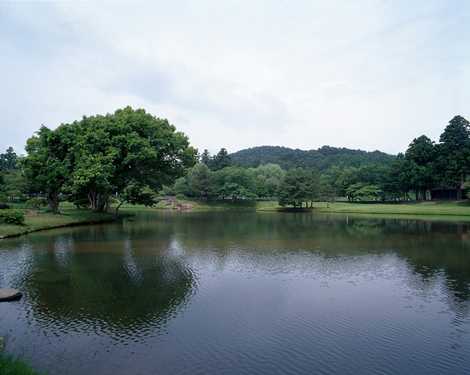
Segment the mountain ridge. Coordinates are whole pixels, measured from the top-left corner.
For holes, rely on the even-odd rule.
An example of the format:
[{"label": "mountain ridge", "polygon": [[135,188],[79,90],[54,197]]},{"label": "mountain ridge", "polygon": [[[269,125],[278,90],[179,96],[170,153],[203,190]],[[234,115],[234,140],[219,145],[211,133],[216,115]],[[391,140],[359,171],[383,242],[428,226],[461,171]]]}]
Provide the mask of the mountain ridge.
[{"label": "mountain ridge", "polygon": [[233,164],[248,167],[255,167],[261,164],[273,163],[278,164],[285,169],[289,169],[294,167],[315,168],[321,170],[325,170],[334,165],[349,167],[347,166],[357,167],[368,164],[387,164],[393,161],[396,156],[382,152],[378,150],[372,151],[366,151],[358,149],[352,149],[341,147],[323,146],[317,149],[305,150],[297,149],[281,146],[274,146],[264,145],[243,149],[230,154]]}]

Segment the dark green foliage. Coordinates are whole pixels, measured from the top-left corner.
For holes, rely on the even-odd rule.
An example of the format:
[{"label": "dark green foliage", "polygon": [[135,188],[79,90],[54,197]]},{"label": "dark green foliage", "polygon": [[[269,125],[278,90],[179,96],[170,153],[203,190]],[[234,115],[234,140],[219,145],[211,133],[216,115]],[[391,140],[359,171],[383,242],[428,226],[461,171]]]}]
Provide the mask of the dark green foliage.
[{"label": "dark green foliage", "polygon": [[12,147],[9,147],[5,153],[0,154],[0,202],[15,202],[20,201],[24,198],[26,190],[26,182],[20,168],[20,159],[14,151]]},{"label": "dark green foliage", "polygon": [[321,196],[320,183],[319,175],[314,171],[310,171],[299,168],[295,168],[289,170],[286,174],[280,186],[278,196],[279,194],[279,204],[282,206],[292,206],[295,208],[301,208],[305,203],[305,207],[312,206],[312,203]]},{"label": "dark green foliage", "polygon": [[299,167],[324,171],[331,167],[336,166],[346,167],[351,166],[358,167],[365,164],[386,164],[391,163],[395,157],[378,151],[370,152],[325,146],[317,150],[310,150],[308,151],[276,146],[260,146],[239,151],[230,155],[232,162],[237,165],[249,167],[255,167],[259,165],[271,163],[278,164],[284,169]]},{"label": "dark green foliage", "polygon": [[187,176],[187,187],[186,191],[182,191],[183,194],[189,192],[190,195],[201,199],[208,199],[213,195],[214,191],[214,187],[212,186],[213,178],[212,174],[210,170],[205,163],[199,163],[194,166],[189,172]]},{"label": "dark green foliage", "polygon": [[347,194],[351,201],[377,201],[383,199],[383,192],[378,185],[361,183],[357,183],[348,187]]},{"label": "dark green foliage", "polygon": [[219,170],[227,167],[231,165],[232,161],[230,156],[225,148],[221,148],[219,152],[212,158],[209,164],[210,169],[215,170]]},{"label": "dark green foliage", "polygon": [[178,131],[165,119],[159,119],[141,109],[136,110],[126,107],[111,114],[88,117],[70,124],[64,124],[53,130],[44,127],[33,137],[29,139],[26,148],[28,154],[23,163],[25,172],[30,184],[30,191],[47,197],[51,210],[57,213],[60,195],[65,195],[79,206],[86,200],[89,207],[96,211],[106,211],[112,198],[118,201],[118,207],[125,202],[149,205],[154,202],[154,191],[158,191],[164,185],[172,184],[176,178],[183,175],[186,169],[195,163],[196,150],[189,146],[189,142],[186,136]]},{"label": "dark green foliage", "polygon": [[0,375],[39,375],[39,373],[35,371],[29,366],[21,360],[11,357],[0,354]]},{"label": "dark green foliage", "polygon": [[41,197],[35,197],[28,199],[25,203],[26,207],[34,209],[36,209],[36,210],[47,206],[47,201],[45,198]]},{"label": "dark green foliage", "polygon": [[470,123],[464,118],[460,116],[455,116],[449,123],[440,137],[440,143],[437,150],[436,170],[439,180],[441,186],[448,186],[458,188],[460,196],[464,187],[466,177],[470,172]]},{"label": "dark green foliage", "polygon": [[0,210],[0,221],[1,223],[17,225],[23,225],[25,220],[24,214],[23,212],[19,210],[10,209]]},{"label": "dark green foliage", "polygon": [[13,170],[17,168],[19,158],[12,147],[9,147],[6,151],[5,153],[0,154],[0,171],[9,171]]},{"label": "dark green foliage", "polygon": [[434,163],[436,159],[436,148],[433,142],[427,137],[423,135],[413,140],[413,141],[409,146],[405,154],[405,159],[408,163],[403,166],[409,175],[410,186],[415,192],[417,200],[422,199],[426,199],[426,192],[432,188],[435,184],[435,175],[434,173],[435,167]]},{"label": "dark green foliage", "polygon": [[75,203],[77,207],[89,207],[97,211],[105,211],[112,201],[119,208],[124,202],[151,205],[157,201],[156,190],[162,195],[177,195],[206,200],[248,200],[277,198],[282,205],[291,205],[295,207],[311,206],[313,201],[320,200],[332,201],[337,197],[344,197],[351,201],[389,201],[430,199],[437,189],[454,189],[460,198],[465,187],[470,186],[466,176],[470,173],[470,123],[461,116],[454,117],[444,131],[437,144],[424,135],[413,140],[404,154],[393,156],[378,151],[370,152],[325,146],[317,150],[306,151],[281,147],[264,146],[243,150],[230,155],[224,147],[214,157],[205,149],[196,164],[196,150],[190,147],[188,139],[166,120],[157,118],[145,112],[128,107],[111,114],[88,117],[70,124],[64,124],[53,130],[43,127],[27,142],[25,158],[18,158],[12,148],[0,155],[0,202],[23,200],[26,195],[46,198],[51,210],[57,212],[60,199],[67,199]]},{"label": "dark green foliage", "polygon": [[254,192],[258,198],[268,199],[277,197],[278,190],[281,183],[285,175],[285,171],[277,164],[264,164],[266,165],[261,165],[256,168],[250,168],[250,172],[254,179],[253,184],[254,188]]},{"label": "dark green foliage", "polygon": [[215,156],[211,156],[208,150],[204,149],[203,153],[200,155],[199,159],[200,163],[206,165],[209,169],[214,170],[219,170],[232,165],[231,158],[225,148],[221,148],[219,152]]},{"label": "dark green foliage", "polygon": [[254,180],[248,169],[237,167],[227,167],[214,172],[213,178],[215,194],[220,199],[229,199],[233,200],[248,199],[252,199],[256,198]]},{"label": "dark green foliage", "polygon": [[285,173],[279,166],[271,164],[254,168],[245,168],[232,166],[223,168],[212,172],[205,163],[198,163],[190,170],[185,177],[177,179],[173,189],[168,189],[176,194],[181,194],[185,196],[199,199],[238,200],[256,199],[261,198],[263,199],[276,197],[279,186]]},{"label": "dark green foliage", "polygon": [[209,166],[211,161],[211,157],[209,151],[206,149],[205,148],[203,152],[200,156],[200,162],[206,165],[207,166]]},{"label": "dark green foliage", "polygon": [[26,150],[28,154],[23,161],[23,169],[28,182],[28,192],[40,194],[46,196],[51,212],[58,212],[59,204],[59,196],[66,182],[70,182],[72,175],[75,160],[75,156],[72,150],[76,139],[77,127],[61,125],[54,131],[42,126],[40,130],[32,137],[27,141]]},{"label": "dark green foliage", "polygon": [[17,169],[3,171],[0,175],[0,201],[17,202],[24,200],[27,192],[27,184],[23,174],[21,170]]}]

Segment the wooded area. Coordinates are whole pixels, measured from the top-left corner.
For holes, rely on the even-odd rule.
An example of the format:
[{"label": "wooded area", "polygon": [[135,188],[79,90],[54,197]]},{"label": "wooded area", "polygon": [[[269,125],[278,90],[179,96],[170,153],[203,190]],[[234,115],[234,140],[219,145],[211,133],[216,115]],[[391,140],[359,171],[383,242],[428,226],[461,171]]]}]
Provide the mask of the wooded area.
[{"label": "wooded area", "polygon": [[306,151],[266,146],[244,150],[231,154],[224,148],[212,157],[206,149],[199,156],[196,149],[190,146],[189,139],[166,120],[155,117],[141,109],[136,110],[126,107],[111,114],[86,117],[69,124],[63,124],[53,130],[43,126],[26,142],[26,156],[18,156],[11,147],[0,155],[0,201],[4,206],[11,202],[25,202],[34,208],[47,205],[52,212],[58,212],[60,201],[67,200],[79,207],[86,207],[99,212],[107,211],[112,205],[117,211],[123,203],[154,205],[161,197],[170,195],[205,200],[277,200],[281,206],[310,207],[316,201],[331,201],[344,198],[349,201],[373,201],[394,202],[416,200],[447,199],[460,200],[466,198],[467,177],[470,169],[470,123],[461,116],[454,117],[445,128],[437,144],[424,135],[413,140],[406,151],[395,156],[376,151],[369,152],[324,146],[318,150]]}]

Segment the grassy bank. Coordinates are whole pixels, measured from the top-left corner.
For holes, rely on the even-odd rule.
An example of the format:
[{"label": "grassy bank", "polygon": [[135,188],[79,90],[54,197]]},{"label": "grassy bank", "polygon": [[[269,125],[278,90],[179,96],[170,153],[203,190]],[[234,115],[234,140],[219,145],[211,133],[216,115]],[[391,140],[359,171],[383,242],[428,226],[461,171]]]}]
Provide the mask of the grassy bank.
[{"label": "grassy bank", "polygon": [[[431,202],[409,203],[361,203],[339,202],[332,203],[318,202],[314,204],[314,211],[328,213],[346,213],[357,214],[392,215],[433,216],[446,217],[448,216],[466,218],[470,219],[470,202]],[[212,202],[200,201],[178,200],[176,205],[161,204],[156,208],[167,208],[184,207],[196,211],[225,210],[242,210],[269,211],[278,211],[284,209],[275,201],[245,202]]]},{"label": "grassy bank", "polygon": [[[397,217],[401,216],[412,217],[424,217],[432,219],[470,221],[470,202],[433,202],[388,204],[339,202],[331,203],[318,202],[314,204],[314,211],[325,213],[342,213],[368,215],[375,215],[385,217]],[[98,213],[87,210],[74,209],[71,204],[64,204],[61,208],[61,214],[56,215],[42,211],[25,210],[25,225],[14,225],[0,224],[0,239],[42,230],[84,224],[90,224],[108,222],[115,220],[113,213]],[[177,200],[170,202],[161,202],[154,208],[126,205],[121,208],[122,215],[136,214],[140,211],[160,209],[175,209],[191,211],[215,211],[228,210],[268,212],[275,212],[283,209],[274,201],[250,202],[216,202],[181,200]]]},{"label": "grassy bank", "polygon": [[0,375],[39,375],[39,373],[35,371],[25,363],[23,361],[2,355],[0,353]]},{"label": "grassy bank", "polygon": [[368,214],[395,215],[415,215],[438,216],[450,216],[469,217],[470,220],[470,202],[425,202],[415,203],[383,204],[366,204],[356,203],[336,202],[328,205],[324,203],[317,204],[316,207],[321,212],[347,213]]},{"label": "grassy bank", "polygon": [[89,224],[113,221],[116,218],[110,213],[97,213],[86,210],[75,209],[68,205],[64,205],[61,209],[61,213],[56,215],[48,212],[31,210],[23,210],[25,214],[25,224],[23,225],[0,224],[0,239],[29,233],[42,230],[76,225],[83,224]]},{"label": "grassy bank", "polygon": [[[358,203],[340,202],[330,203],[318,202],[313,205],[316,212],[333,213],[367,214],[371,215],[394,216],[403,216],[407,215],[412,216],[447,217],[458,217],[464,219],[470,220],[470,202],[431,202],[409,203]],[[276,211],[282,208],[275,202],[259,202],[257,206],[257,211]]]}]

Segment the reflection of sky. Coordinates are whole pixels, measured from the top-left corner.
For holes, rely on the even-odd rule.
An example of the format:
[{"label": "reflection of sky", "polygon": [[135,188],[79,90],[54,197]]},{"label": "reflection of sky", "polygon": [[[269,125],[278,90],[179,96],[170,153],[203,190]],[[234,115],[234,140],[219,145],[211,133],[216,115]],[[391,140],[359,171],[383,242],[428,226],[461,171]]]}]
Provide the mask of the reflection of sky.
[{"label": "reflection of sky", "polygon": [[[157,371],[164,374],[192,372],[211,373],[309,373],[320,368],[326,373],[400,373],[455,374],[470,366],[470,324],[468,295],[457,295],[468,271],[465,261],[456,269],[455,258],[462,249],[461,233],[466,227],[424,225],[417,223],[349,220],[346,228],[342,219],[323,222],[321,218],[302,217],[300,222],[293,216],[283,216],[278,226],[277,216],[213,216],[202,214],[206,218],[186,216],[163,216],[163,221],[126,223],[120,233],[118,225],[75,228],[68,234],[43,234],[5,242],[0,246],[0,261],[3,273],[2,279],[25,291],[25,298],[19,303],[0,305],[0,327],[13,327],[14,331],[0,332],[6,335],[8,350],[24,355],[40,368],[49,369],[51,374],[67,371],[73,375],[87,372],[104,374],[151,373]],[[109,306],[134,292],[145,302],[140,316],[138,304],[122,307],[130,316],[116,316],[99,303],[100,293],[106,293],[101,302]],[[63,296],[62,303],[46,292],[52,290],[82,292],[85,303]],[[287,220],[293,220],[300,229],[299,233],[284,230]],[[453,257],[446,257],[438,239],[442,237]],[[166,291],[162,306],[153,304],[159,297],[158,291]],[[99,289],[90,293],[84,288],[94,284]],[[316,228],[305,235],[303,225]],[[41,280],[45,283],[42,289],[33,283]],[[268,227],[272,235],[265,237]],[[68,281],[74,288],[65,287]]]}]

